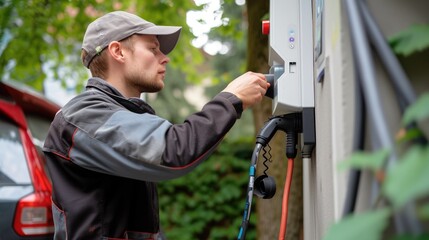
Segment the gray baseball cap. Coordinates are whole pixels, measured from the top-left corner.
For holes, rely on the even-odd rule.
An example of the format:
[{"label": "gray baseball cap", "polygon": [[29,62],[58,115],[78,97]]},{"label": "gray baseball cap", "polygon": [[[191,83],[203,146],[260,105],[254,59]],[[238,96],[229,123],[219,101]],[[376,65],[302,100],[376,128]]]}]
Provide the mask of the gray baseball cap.
[{"label": "gray baseball cap", "polygon": [[122,11],[114,11],[116,12],[111,12],[95,20],[88,25],[83,41],[82,48],[88,52],[87,56],[82,60],[84,65],[88,68],[93,58],[108,46],[111,41],[120,41],[134,34],[156,35],[160,44],[160,49],[162,53],[167,54],[173,50],[178,40],[182,28],[178,26],[158,26],[141,18],[140,17],[130,13]]}]

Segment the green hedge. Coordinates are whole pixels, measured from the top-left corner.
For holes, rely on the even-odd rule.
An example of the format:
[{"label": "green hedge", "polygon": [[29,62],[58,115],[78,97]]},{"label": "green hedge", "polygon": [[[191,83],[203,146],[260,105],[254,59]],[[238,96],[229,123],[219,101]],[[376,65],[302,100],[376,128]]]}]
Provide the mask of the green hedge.
[{"label": "green hedge", "polygon": [[[253,140],[249,139],[247,140],[239,140],[232,142],[225,140],[213,154],[208,159],[189,174],[181,178],[170,181],[163,182],[159,184],[160,215],[162,228],[168,239],[178,240],[207,239],[236,239],[241,224],[247,192],[248,176],[248,171],[253,148]],[[255,225],[256,219],[256,212],[253,211],[250,224],[247,233],[247,239],[255,239],[256,235]]]}]

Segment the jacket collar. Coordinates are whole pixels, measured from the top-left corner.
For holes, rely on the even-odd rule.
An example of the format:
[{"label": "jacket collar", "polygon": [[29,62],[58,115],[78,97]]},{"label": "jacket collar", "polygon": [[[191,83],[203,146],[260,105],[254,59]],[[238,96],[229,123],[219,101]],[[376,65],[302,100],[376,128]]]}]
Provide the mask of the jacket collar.
[{"label": "jacket collar", "polygon": [[138,113],[147,113],[156,114],[153,108],[140,98],[130,98],[126,99],[118,90],[101,78],[94,77],[89,79],[86,86],[86,90],[94,88],[104,93],[129,110]]},{"label": "jacket collar", "polygon": [[86,87],[87,90],[93,88],[99,89],[99,90],[104,92],[105,93],[113,94],[117,96],[119,96],[125,99],[123,95],[115,88],[107,82],[101,78],[93,77],[88,80]]}]

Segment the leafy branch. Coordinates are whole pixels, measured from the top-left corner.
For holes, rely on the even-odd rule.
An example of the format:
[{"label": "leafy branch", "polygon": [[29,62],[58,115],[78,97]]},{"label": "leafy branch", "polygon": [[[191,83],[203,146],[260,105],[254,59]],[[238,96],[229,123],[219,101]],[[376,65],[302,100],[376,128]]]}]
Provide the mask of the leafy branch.
[{"label": "leafy branch", "polygon": [[[385,206],[372,211],[356,214],[346,217],[332,227],[323,240],[347,239],[352,240],[362,239],[362,233],[365,233],[365,239],[374,240],[383,239],[383,234],[390,225],[390,220],[393,215],[400,212],[406,204],[411,202],[416,203],[419,221],[425,221],[429,220],[429,203],[424,201],[425,197],[429,197],[429,183],[427,179],[429,175],[429,145],[424,145],[416,144],[411,136],[405,133],[402,138],[407,137],[407,140],[399,139],[401,144],[409,144],[408,149],[399,158],[397,162],[388,168],[384,168],[385,162],[390,152],[389,150],[384,149],[371,153],[365,153],[361,152],[353,154],[350,158],[339,164],[339,169],[353,168],[370,170],[376,175],[381,187],[380,197],[386,202]],[[417,101],[406,110],[402,122],[405,128],[409,123],[422,121],[429,118],[429,112],[427,107],[429,104],[429,92],[420,97]],[[405,235],[395,236],[395,239],[407,240],[426,239],[429,237],[429,232],[424,232],[419,236]],[[404,131],[418,131],[415,127]]]},{"label": "leafy branch", "polygon": [[389,40],[390,44],[396,53],[404,56],[408,56],[412,54],[429,48],[429,25],[415,25],[393,36]]}]

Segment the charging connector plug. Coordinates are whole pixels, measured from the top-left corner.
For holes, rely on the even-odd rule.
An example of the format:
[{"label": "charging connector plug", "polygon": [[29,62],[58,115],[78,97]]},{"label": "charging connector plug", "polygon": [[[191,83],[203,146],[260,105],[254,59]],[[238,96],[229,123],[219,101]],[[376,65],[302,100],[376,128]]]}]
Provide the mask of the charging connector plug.
[{"label": "charging connector plug", "polygon": [[274,91],[275,79],[274,74],[265,74],[266,79],[269,84],[270,82],[270,86],[267,90],[265,94],[265,96],[270,98],[273,99],[274,97]]},{"label": "charging connector plug", "polygon": [[256,138],[256,143],[258,143],[265,147],[270,141],[274,135],[278,130],[284,131],[286,133],[294,133],[295,137],[293,137],[295,140],[295,146],[296,144],[296,135],[302,132],[302,128],[301,113],[292,113],[284,115],[276,116],[271,117],[265,124],[259,133]]}]

